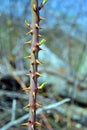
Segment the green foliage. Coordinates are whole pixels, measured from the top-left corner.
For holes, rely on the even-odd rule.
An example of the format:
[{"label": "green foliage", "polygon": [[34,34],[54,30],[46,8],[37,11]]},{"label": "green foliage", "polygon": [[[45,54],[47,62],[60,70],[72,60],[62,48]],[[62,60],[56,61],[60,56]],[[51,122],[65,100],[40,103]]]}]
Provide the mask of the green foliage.
[{"label": "green foliage", "polygon": [[39,46],[40,46],[46,42],[46,41],[47,40],[43,39],[39,42]]},{"label": "green foliage", "polygon": [[45,81],[44,84],[43,82],[41,86],[39,86],[39,89],[41,89],[45,88],[47,83]]},{"label": "green foliage", "polygon": [[24,22],[27,27],[29,24],[27,20],[24,21]]},{"label": "green foliage", "polygon": [[49,0],[43,0],[42,5],[44,6],[48,1]]}]

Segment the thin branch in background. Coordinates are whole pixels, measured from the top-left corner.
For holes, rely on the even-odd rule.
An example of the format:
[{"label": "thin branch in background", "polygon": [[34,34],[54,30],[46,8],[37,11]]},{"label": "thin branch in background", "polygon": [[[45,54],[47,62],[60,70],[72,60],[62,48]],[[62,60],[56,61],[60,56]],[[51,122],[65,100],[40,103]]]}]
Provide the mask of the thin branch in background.
[{"label": "thin branch in background", "polygon": [[53,130],[52,126],[51,126],[46,117],[44,113],[45,112],[41,112],[41,114],[40,115],[43,121],[48,129],[49,130]]},{"label": "thin branch in background", "polygon": [[16,118],[16,99],[13,99],[12,104],[12,116],[11,121],[14,121]]},{"label": "thin branch in background", "polygon": [[[70,99],[68,98],[65,99],[59,102],[45,106],[45,107],[37,109],[36,115],[37,114],[38,115],[39,114],[43,111],[46,111],[50,109],[50,110],[55,108],[56,107],[57,107],[65,103],[70,101]],[[17,125],[16,126],[18,125],[16,124],[19,124],[25,120],[28,119],[29,115],[30,114],[27,114],[23,116],[18,119],[15,120],[10,122],[2,127],[1,130],[7,130],[13,126]]]}]

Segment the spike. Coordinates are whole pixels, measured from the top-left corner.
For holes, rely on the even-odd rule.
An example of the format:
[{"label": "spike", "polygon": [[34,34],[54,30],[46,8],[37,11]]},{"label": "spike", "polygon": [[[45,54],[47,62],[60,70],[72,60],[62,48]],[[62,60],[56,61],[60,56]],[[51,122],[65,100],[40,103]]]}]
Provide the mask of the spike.
[{"label": "spike", "polygon": [[26,105],[24,108],[25,109],[29,109],[31,106],[33,109],[36,105],[36,108],[40,107],[41,105],[37,103],[36,103],[32,105],[30,104]]},{"label": "spike", "polygon": [[36,52],[36,48],[34,46],[32,49],[33,54],[34,53]]},{"label": "spike", "polygon": [[[39,51],[44,49],[41,48],[42,47],[38,47],[40,46],[39,43],[36,43],[36,47],[37,46]],[[44,50],[44,51],[45,51],[46,50]]]},{"label": "spike", "polygon": [[25,57],[24,58],[32,59],[31,58],[33,57],[30,55]]},{"label": "spike", "polygon": [[36,58],[36,63],[41,65],[42,63],[37,59]]},{"label": "spike", "polygon": [[39,20],[45,20],[45,18],[44,18],[40,16],[39,15]]},{"label": "spike", "polygon": [[31,65],[34,65],[35,64],[33,60],[31,63]]},{"label": "spike", "polygon": [[20,124],[24,126],[29,126],[29,122],[26,123]]},{"label": "spike", "polygon": [[35,75],[33,73],[32,75],[32,79],[34,79]]},{"label": "spike", "polygon": [[33,11],[35,11],[36,13],[37,8],[35,4],[33,6]]},{"label": "spike", "polygon": [[41,83],[43,84],[39,86],[38,89],[42,89],[47,86],[45,85],[48,83],[45,82],[43,83]]},{"label": "spike", "polygon": [[32,44],[32,41],[31,40],[24,43],[25,44]]},{"label": "spike", "polygon": [[41,106],[39,103],[35,103],[36,107],[37,108]]},{"label": "spike", "polygon": [[35,122],[36,127],[37,126],[41,126],[41,123],[37,122]]},{"label": "spike", "polygon": [[37,72],[36,71],[36,76],[39,77],[41,77],[41,74]]},{"label": "spike", "polygon": [[43,36],[39,34],[38,33],[38,37],[42,38],[41,37]]},{"label": "spike", "polygon": [[26,92],[30,92],[31,88],[30,87],[26,87],[22,89]]},{"label": "spike", "polygon": [[32,106],[29,104],[25,106],[24,109],[28,109]]},{"label": "spike", "polygon": [[30,74],[26,74],[26,76],[30,76]]},{"label": "spike", "polygon": [[36,23],[35,25],[36,29],[39,29],[40,28],[38,24]]},{"label": "spike", "polygon": [[41,51],[47,51],[45,50],[40,47],[39,48],[39,44],[38,42],[36,46],[38,46],[38,50]]},{"label": "spike", "polygon": [[34,114],[34,109],[32,109],[32,114]]},{"label": "spike", "polygon": [[42,51],[40,50],[46,51],[44,50],[40,47],[39,46],[39,51]]},{"label": "spike", "polygon": [[31,30],[26,34],[31,34],[32,35],[33,34],[33,30]]},{"label": "spike", "polygon": [[32,95],[35,99],[35,92],[33,92]]}]

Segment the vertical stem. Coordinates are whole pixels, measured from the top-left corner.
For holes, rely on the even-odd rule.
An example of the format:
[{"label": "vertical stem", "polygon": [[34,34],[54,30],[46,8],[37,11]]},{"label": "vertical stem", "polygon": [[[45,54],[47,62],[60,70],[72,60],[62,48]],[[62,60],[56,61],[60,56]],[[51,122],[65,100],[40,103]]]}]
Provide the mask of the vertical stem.
[{"label": "vertical stem", "polygon": [[[38,70],[38,66],[36,62],[36,58],[37,60],[38,58],[39,47],[35,45],[38,43],[39,43],[39,38],[38,36],[39,32],[39,28],[36,28],[35,24],[36,26],[36,23],[39,27],[39,11],[38,4],[38,0],[31,0],[31,4],[32,18],[32,28],[33,32],[32,39],[32,48],[31,46],[32,54],[31,62],[30,77],[30,86],[31,90],[29,94],[29,104],[32,104],[30,105],[34,107],[30,107],[29,112],[29,122],[30,124],[28,130],[36,130],[36,124],[35,126],[36,118],[36,104],[35,106],[36,102],[37,86],[37,78],[38,78],[36,74],[36,73]],[[35,6],[36,7],[36,11],[32,8]]]}]

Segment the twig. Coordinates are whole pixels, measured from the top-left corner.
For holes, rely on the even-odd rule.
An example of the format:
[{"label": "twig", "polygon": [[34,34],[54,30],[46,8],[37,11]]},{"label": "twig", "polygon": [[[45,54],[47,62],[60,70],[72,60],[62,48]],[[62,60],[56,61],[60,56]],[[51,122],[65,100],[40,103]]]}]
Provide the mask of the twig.
[{"label": "twig", "polygon": [[11,121],[14,121],[16,117],[16,99],[13,99],[12,104],[12,116]]},{"label": "twig", "polygon": [[49,130],[53,130],[53,129],[47,119],[44,113],[45,112],[41,112],[41,115],[40,113],[42,120],[43,120],[45,124],[48,129]]},{"label": "twig", "polygon": [[37,110],[37,114],[38,114],[43,111],[47,110],[52,109],[61,105],[65,103],[70,101],[70,98],[67,98],[59,102],[46,106],[42,108],[40,108]]}]

